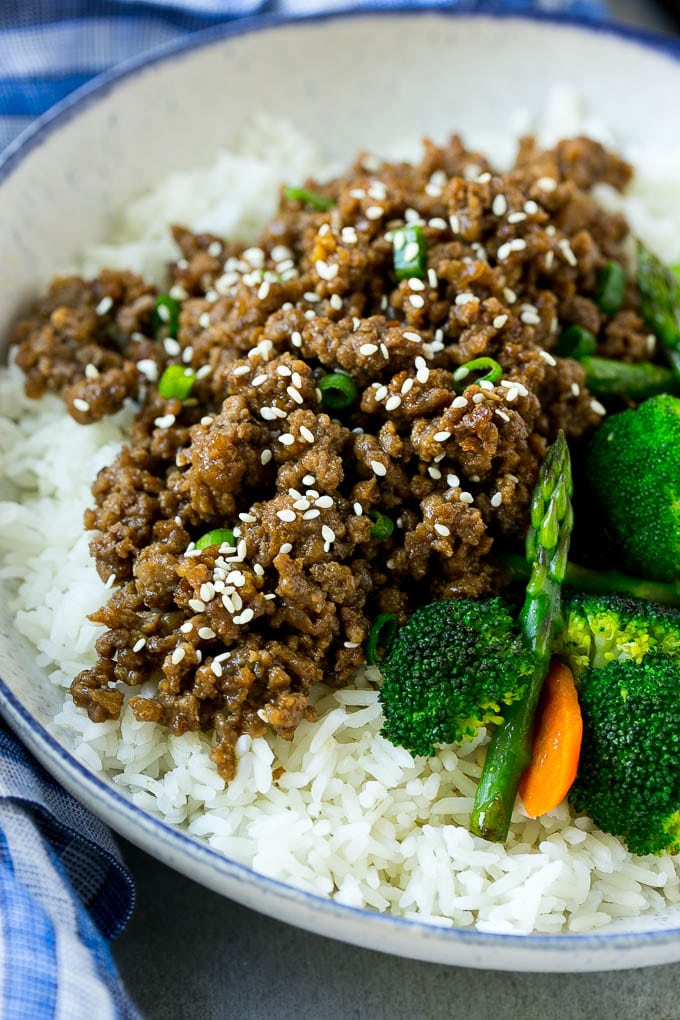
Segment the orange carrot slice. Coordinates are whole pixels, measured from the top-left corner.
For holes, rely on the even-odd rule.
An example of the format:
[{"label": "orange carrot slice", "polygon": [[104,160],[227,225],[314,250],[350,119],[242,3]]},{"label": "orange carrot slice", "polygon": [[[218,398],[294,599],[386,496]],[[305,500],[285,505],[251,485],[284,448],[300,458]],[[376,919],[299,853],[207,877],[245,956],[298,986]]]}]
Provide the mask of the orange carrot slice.
[{"label": "orange carrot slice", "polygon": [[581,745],[583,726],[573,675],[570,669],[558,659],[553,658],[544,682],[540,700],[532,749],[532,761],[523,774],[519,786],[519,793],[526,812],[530,817],[535,818],[553,809],[564,799],[576,776]]}]

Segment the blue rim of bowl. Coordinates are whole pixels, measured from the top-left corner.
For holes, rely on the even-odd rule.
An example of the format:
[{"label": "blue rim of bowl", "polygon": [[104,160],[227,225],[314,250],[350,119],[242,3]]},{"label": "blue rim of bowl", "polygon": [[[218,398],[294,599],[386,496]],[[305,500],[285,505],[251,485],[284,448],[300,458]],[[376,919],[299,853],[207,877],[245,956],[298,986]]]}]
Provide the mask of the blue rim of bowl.
[{"label": "blue rim of bowl", "polygon": [[[301,903],[315,914],[361,919],[367,931],[402,930],[426,940],[490,948],[511,948],[531,951],[620,948],[632,953],[638,947],[675,942],[680,936],[680,926],[652,931],[547,935],[485,932],[472,928],[449,928],[395,915],[349,906],[262,874],[232,860],[196,838],[146,812],[82,764],[54,735],[39,723],[0,676],[0,711],[7,721],[39,738],[42,752],[39,756],[48,769],[56,760],[91,793],[117,805],[124,816],[167,848],[181,851],[183,858],[194,857],[236,881],[268,892],[280,899]],[[483,10],[454,10],[434,4],[399,7],[361,4],[344,10],[297,16],[261,14],[210,27],[161,45],[93,78],[41,115],[0,153],[0,185],[18,167],[26,156],[56,129],[129,77],[154,65],[226,39],[294,24],[308,24],[362,17],[391,17],[438,16],[450,18],[510,20],[576,28],[590,33],[610,36],[648,48],[680,62],[680,41],[650,31],[576,15],[506,10],[493,5]],[[152,851],[140,837],[139,846]],[[173,860],[167,862],[171,866],[181,870]]]}]

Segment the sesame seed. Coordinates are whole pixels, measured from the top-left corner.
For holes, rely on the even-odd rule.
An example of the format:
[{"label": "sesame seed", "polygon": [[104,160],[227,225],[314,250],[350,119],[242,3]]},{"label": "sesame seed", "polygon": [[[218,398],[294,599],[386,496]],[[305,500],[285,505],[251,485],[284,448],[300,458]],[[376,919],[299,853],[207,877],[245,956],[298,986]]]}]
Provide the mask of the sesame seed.
[{"label": "sesame seed", "polygon": [[359,348],[359,353],[363,356],[367,357],[377,353],[378,349],[377,345],[370,343],[363,343]]},{"label": "sesame seed", "polygon": [[428,282],[431,289],[436,289],[438,285],[438,279],[437,274],[434,268],[430,267],[427,271]]},{"label": "sesame seed", "polygon": [[434,229],[445,230],[447,227],[446,221],[440,217],[432,217],[428,222],[429,226]]},{"label": "sesame seed", "polygon": [[234,368],[231,373],[233,376],[238,377],[246,375],[251,371],[251,367],[246,364],[244,365],[240,365]]},{"label": "sesame seed", "polygon": [[315,501],[316,505],[322,509],[329,509],[333,507],[334,503],[333,498],[327,495],[319,496]]},{"label": "sesame seed", "polygon": [[193,624],[191,621],[187,621],[181,625],[180,630],[183,633],[190,633],[193,629]]},{"label": "sesame seed", "polygon": [[460,501],[464,503],[469,505],[474,502],[474,498],[471,493],[465,491],[461,492],[459,497]]},{"label": "sesame seed", "polygon": [[344,243],[352,245],[356,243],[358,239],[356,231],[354,227],[350,226],[342,228],[341,233],[341,237]]},{"label": "sesame seed", "polygon": [[510,287],[505,287],[503,290],[503,294],[505,299],[508,304],[514,304],[517,299],[516,293]]},{"label": "sesame seed", "polygon": [[536,183],[539,188],[544,191],[549,192],[553,191],[557,187],[557,183],[555,179],[548,176],[544,176],[539,178]]},{"label": "sesame seed", "polygon": [[302,339],[301,335],[299,331],[293,331],[291,334],[291,344],[298,348],[302,346]]},{"label": "sesame seed", "polygon": [[370,462],[371,469],[372,469],[375,475],[382,477],[387,474],[387,470],[386,466],[382,463],[374,460]]},{"label": "sesame seed", "polygon": [[288,554],[292,551],[293,545],[289,542],[287,542],[282,544],[279,550],[279,553],[284,554]]},{"label": "sesame seed", "polygon": [[491,506],[495,508],[499,507],[502,503],[502,494],[499,492],[497,492],[491,497],[490,502]]},{"label": "sesame seed", "polygon": [[335,310],[341,310],[343,306],[343,302],[341,297],[337,294],[333,293],[330,297],[330,303],[331,307]]},{"label": "sesame seed", "polygon": [[428,473],[432,479],[436,480],[440,480],[442,476],[440,469],[434,466],[428,466]]},{"label": "sesame seed", "polygon": [[303,513],[303,520],[311,520],[316,518],[320,516],[320,510],[313,508],[308,510]]},{"label": "sesame seed", "polygon": [[401,404],[401,397],[397,395],[391,395],[385,404],[385,408],[387,412],[392,411],[398,408]]},{"label": "sesame seed", "polygon": [[607,413],[605,408],[599,401],[594,399],[590,402],[590,406],[593,412],[598,415],[603,416]]},{"label": "sesame seed", "polygon": [[438,431],[434,436],[434,441],[441,443],[446,442],[450,438],[451,434],[449,431]]},{"label": "sesame seed", "polygon": [[519,392],[516,386],[513,386],[507,390],[506,395],[506,399],[508,402],[512,402],[516,400],[519,394]]},{"label": "sesame seed", "polygon": [[90,410],[90,406],[89,402],[81,398],[74,398],[73,405],[75,409],[82,412],[86,412]]},{"label": "sesame seed", "polygon": [[141,636],[137,641],[132,648],[133,653],[139,652],[146,644],[146,638]]},{"label": "sesame seed", "polygon": [[348,649],[352,649],[360,647],[360,642],[345,641],[344,643],[344,647]]},{"label": "sesame seed", "polygon": [[90,379],[94,379],[98,378],[100,373],[96,366],[92,363],[88,363],[85,367],[84,372],[86,378]]},{"label": "sesame seed", "polygon": [[261,385],[266,382],[268,378],[266,374],[259,374],[252,380],[251,385],[257,387]]},{"label": "sesame seed", "polygon": [[271,449],[265,449],[261,451],[260,457],[261,463],[264,466],[270,462],[273,455]]},{"label": "sesame seed", "polygon": [[470,292],[462,292],[456,295],[455,301],[455,305],[460,306],[473,302],[478,302],[478,298],[474,294]]},{"label": "sesame seed", "polygon": [[[98,303],[95,310],[97,315],[102,316],[109,312],[113,305],[113,299],[109,296],[105,296]],[[161,305],[158,311],[162,318],[161,312],[163,310],[167,311],[166,307]]]},{"label": "sesame seed", "polygon": [[180,354],[181,348],[177,340],[171,337],[164,338],[163,345],[164,349],[169,356],[174,357]]},{"label": "sesame seed", "polygon": [[353,504],[353,509],[356,516],[360,517],[363,513],[363,507],[358,501]]},{"label": "sesame seed", "polygon": [[499,193],[495,197],[492,204],[492,211],[495,216],[500,217],[504,215],[507,210],[507,201],[504,195]]},{"label": "sesame seed", "polygon": [[209,627],[200,627],[198,632],[199,637],[204,640],[210,640],[215,638],[216,636],[215,632]]},{"label": "sesame seed", "polygon": [[577,265],[577,260],[567,239],[560,239],[557,243],[558,247],[568,264],[573,267]]},{"label": "sesame seed", "polygon": [[446,478],[447,485],[451,488],[458,488],[460,484],[459,477],[455,474],[449,473]]},{"label": "sesame seed", "polygon": [[252,514],[244,512],[240,512],[238,516],[241,521],[245,523],[254,523],[257,521],[257,517]]},{"label": "sesame seed", "polygon": [[539,353],[541,358],[549,365],[553,367],[557,364],[556,360],[548,351],[541,350]]},{"label": "sesame seed", "polygon": [[231,596],[232,603],[236,612],[240,611],[243,605],[243,601],[241,597],[237,591],[233,591]]},{"label": "sesame seed", "polygon": [[245,624],[249,622],[253,619],[254,615],[254,610],[251,608],[246,608],[242,613],[238,622],[241,624]]},{"label": "sesame seed", "polygon": [[384,209],[380,206],[374,205],[368,207],[365,211],[366,218],[373,221],[380,219],[384,214]]},{"label": "sesame seed", "polygon": [[408,262],[412,262],[419,257],[420,248],[417,242],[409,242],[404,249],[404,260]]},{"label": "sesame seed", "polygon": [[210,668],[214,675],[219,679],[223,674],[223,669],[221,663],[215,659],[212,662]]},{"label": "sesame seed", "polygon": [[295,440],[294,436],[289,433],[285,433],[279,436],[278,440],[282,445],[286,446],[290,446],[294,444]]},{"label": "sesame seed", "polygon": [[230,596],[226,593],[222,595],[222,603],[224,607],[232,616],[235,611],[234,605]]},{"label": "sesame seed", "polygon": [[451,230],[454,234],[458,234],[460,231],[460,222],[458,216],[455,214],[451,214],[449,218],[449,222]]},{"label": "sesame seed", "polygon": [[290,509],[282,509],[277,512],[277,517],[282,521],[288,523],[293,523],[296,519],[296,515],[294,511]]},{"label": "sesame seed", "polygon": [[502,314],[497,316],[493,320],[493,328],[499,329],[503,327],[508,320],[508,314]]},{"label": "sesame seed", "polygon": [[580,387],[578,383],[574,382],[571,385],[571,392],[574,397],[578,397],[580,394]]},{"label": "sesame seed", "polygon": [[312,485],[315,481],[315,477],[310,474],[306,474],[302,479],[302,483],[306,485]]},{"label": "sesame seed", "polygon": [[257,297],[260,301],[264,300],[268,296],[270,289],[270,285],[269,281],[265,280],[260,284],[257,293]]},{"label": "sesame seed", "polygon": [[334,541],[336,537],[335,532],[328,525],[324,524],[321,529],[322,537],[326,542],[330,543]]},{"label": "sesame seed", "polygon": [[171,657],[171,661],[172,665],[178,665],[185,657],[186,653],[184,648],[178,646],[173,652]]},{"label": "sesame seed", "polygon": [[413,331],[404,331],[403,336],[406,340],[416,343],[420,343],[422,340],[421,336],[417,333]]},{"label": "sesame seed", "polygon": [[500,409],[496,409],[495,414],[505,422],[509,422],[510,418],[505,412]]},{"label": "sesame seed", "polygon": [[401,387],[401,391],[402,395],[408,394],[413,387],[414,383],[414,379],[409,377],[404,380],[404,381]]},{"label": "sesame seed", "polygon": [[302,438],[306,440],[310,444],[314,444],[315,438],[313,432],[306,426],[302,425],[300,428],[300,434]]},{"label": "sesame seed", "polygon": [[450,535],[450,529],[446,526],[439,523],[435,523],[434,529],[437,533],[443,537],[446,537]]},{"label": "sesame seed", "polygon": [[211,582],[204,582],[201,586],[199,591],[200,599],[205,603],[210,602],[214,597],[214,587]]},{"label": "sesame seed", "polygon": [[[339,267],[337,263],[329,264],[323,260],[317,260],[315,264],[315,269],[319,277],[327,281],[332,281],[337,275],[339,271]],[[308,294],[304,296],[309,300]],[[315,299],[318,299],[315,294]]]},{"label": "sesame seed", "polygon": [[416,373],[416,380],[423,385],[427,383],[430,374],[429,369],[425,366],[421,366]]},{"label": "sesame seed", "polygon": [[485,398],[483,393],[477,392],[472,397],[472,403],[477,404],[482,403]]},{"label": "sesame seed", "polygon": [[263,566],[259,563],[255,563],[253,566],[253,570],[256,575],[260,577],[264,576],[265,571]]},{"label": "sesame seed", "polygon": [[149,358],[150,359],[142,359],[136,363],[139,371],[151,382],[155,382],[158,377],[158,372],[156,364],[154,360]]},{"label": "sesame seed", "polygon": [[264,595],[264,599],[267,600],[272,600],[276,598],[276,594],[274,593],[269,593]]},{"label": "sesame seed", "polygon": [[154,419],[154,425],[161,429],[165,429],[169,428],[174,424],[176,419],[174,414],[166,414],[168,415],[161,416]]},{"label": "sesame seed", "polygon": [[415,291],[421,291],[425,290],[425,283],[420,279],[416,277],[408,278],[408,286],[410,290]]},{"label": "sesame seed", "polygon": [[494,386],[492,382],[485,379],[480,379],[477,384],[481,389],[488,392],[494,390]]},{"label": "sesame seed", "polygon": [[541,321],[540,317],[536,311],[532,311],[527,309],[521,312],[520,317],[521,321],[526,324],[533,325],[540,325]]},{"label": "sesame seed", "polygon": [[310,506],[309,500],[303,497],[296,500],[293,504],[293,508],[297,511],[306,511]]},{"label": "sesame seed", "polygon": [[376,401],[380,402],[386,398],[389,392],[386,386],[376,384],[376,388],[374,394]]},{"label": "sesame seed", "polygon": [[423,308],[425,303],[424,298],[420,295],[415,294],[411,294],[409,297],[410,304],[415,308]]},{"label": "sesame seed", "polygon": [[458,396],[452,401],[451,406],[453,408],[462,408],[467,406],[468,402],[466,397],[462,396]]}]

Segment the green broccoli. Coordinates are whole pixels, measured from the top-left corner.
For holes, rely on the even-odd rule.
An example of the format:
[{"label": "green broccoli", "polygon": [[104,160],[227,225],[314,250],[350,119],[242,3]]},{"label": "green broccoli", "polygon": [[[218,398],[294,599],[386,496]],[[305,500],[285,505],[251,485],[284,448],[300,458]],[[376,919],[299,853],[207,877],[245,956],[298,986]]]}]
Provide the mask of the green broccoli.
[{"label": "green broccoli", "polygon": [[380,694],[385,719],[383,733],[392,743],[402,745],[415,754],[430,755],[435,744],[460,742],[474,736],[480,726],[500,721],[500,708],[520,698],[534,669],[534,657],[524,644],[509,605],[501,598],[481,599],[461,598],[436,602],[418,609],[398,632],[381,667],[383,678]]},{"label": "green broccoli", "polygon": [[614,594],[604,595],[578,594],[568,599],[564,605],[564,627],[555,643],[554,652],[566,660],[577,679],[589,668],[602,669],[614,660],[632,660],[639,663],[651,652],[663,653],[680,659],[680,610],[642,600]]},{"label": "green broccoli", "polygon": [[577,681],[584,731],[577,778],[568,796],[577,810],[586,812],[601,829],[625,840],[632,852],[646,854],[680,849],[680,800],[680,610],[618,595],[577,594],[564,602],[564,627],[553,648],[568,663]]},{"label": "green broccoli", "polygon": [[666,395],[659,395],[646,401],[637,408],[613,415],[595,432],[586,455],[586,471],[595,499],[599,504],[616,549],[627,569],[658,581],[674,581],[680,574],[680,461],[677,456],[680,445],[680,399]]},{"label": "green broccoli", "polygon": [[579,702],[583,716],[584,731],[578,774],[569,796],[576,809],[587,813],[600,828],[624,840],[632,853],[655,854],[680,851],[680,664],[677,657],[657,652],[646,655],[640,663],[632,659],[612,660],[603,668],[589,668],[580,678]]}]

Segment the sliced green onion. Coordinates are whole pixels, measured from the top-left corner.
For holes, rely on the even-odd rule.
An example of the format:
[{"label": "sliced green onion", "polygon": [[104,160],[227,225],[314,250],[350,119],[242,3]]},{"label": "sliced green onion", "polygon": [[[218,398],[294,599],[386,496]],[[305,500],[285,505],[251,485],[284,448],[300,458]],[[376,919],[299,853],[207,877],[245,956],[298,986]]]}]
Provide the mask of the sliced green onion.
[{"label": "sliced green onion", "polygon": [[225,529],[215,529],[208,532],[201,536],[195,543],[195,548],[202,550],[214,546],[219,546],[226,544],[233,548],[236,548],[236,541],[232,529],[223,528]]},{"label": "sliced green onion", "polygon": [[160,294],[156,299],[153,320],[153,328],[154,336],[158,336],[161,330],[165,328],[169,337],[176,338],[179,330],[179,316],[181,308],[181,303],[169,294]]},{"label": "sliced green onion", "polygon": [[416,225],[396,229],[393,233],[393,264],[397,280],[402,280],[412,278],[422,279],[425,275],[427,255],[426,244],[422,228]]},{"label": "sliced green onion", "polygon": [[367,639],[366,648],[366,660],[369,665],[378,665],[385,658],[388,653],[397,631],[397,617],[393,614],[379,614],[372,626]]},{"label": "sliced green onion", "polygon": [[597,348],[597,338],[591,331],[577,324],[572,324],[565,329],[560,338],[556,351],[559,356],[577,359],[594,354]]},{"label": "sliced green onion", "polygon": [[286,186],[283,190],[285,196],[290,199],[310,206],[319,211],[326,211],[335,205],[335,201],[331,198],[325,197],[307,188],[301,187]]},{"label": "sliced green onion", "polygon": [[606,314],[610,316],[615,314],[621,307],[626,289],[626,272],[619,262],[611,260],[606,263],[600,274],[596,299],[599,308]]},{"label": "sliced green onion", "polygon": [[158,392],[163,398],[185,400],[189,395],[193,387],[196,375],[193,369],[178,364],[174,364],[166,367],[158,383]]},{"label": "sliced green onion", "polygon": [[356,400],[358,395],[358,389],[353,377],[341,373],[331,373],[319,379],[318,386],[322,395],[322,406],[328,410],[337,410],[349,408]]},{"label": "sliced green onion", "polygon": [[483,372],[482,376],[473,381],[478,384],[487,381],[495,385],[499,382],[502,377],[502,369],[499,363],[495,360],[489,357],[482,357],[472,360],[458,367],[453,374],[453,378],[456,383],[466,379],[473,372]]},{"label": "sliced green onion", "polygon": [[376,510],[370,510],[367,515],[374,521],[370,532],[371,538],[378,540],[384,540],[390,537],[394,529],[394,523],[388,516]]}]

